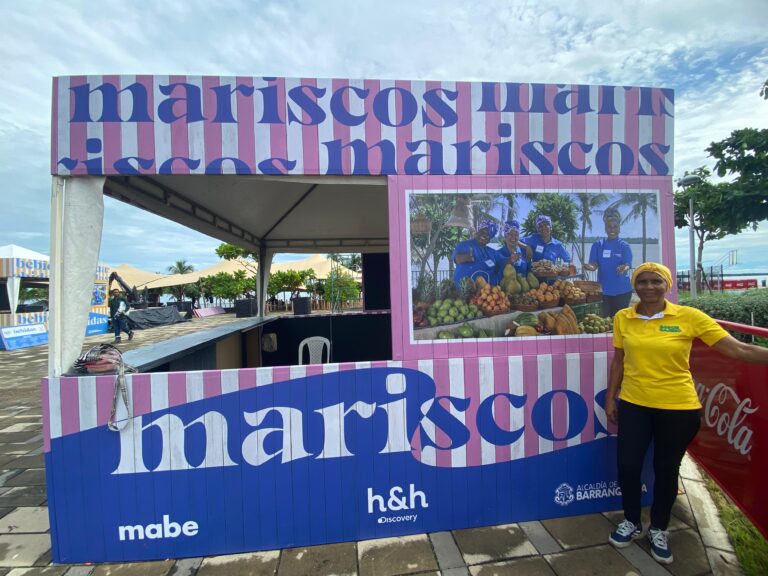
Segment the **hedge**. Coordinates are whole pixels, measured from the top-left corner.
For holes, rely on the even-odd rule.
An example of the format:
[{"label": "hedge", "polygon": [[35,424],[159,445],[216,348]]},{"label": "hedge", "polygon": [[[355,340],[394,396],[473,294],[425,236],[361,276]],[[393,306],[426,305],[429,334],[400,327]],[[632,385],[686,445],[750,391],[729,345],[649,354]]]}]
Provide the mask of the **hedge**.
[{"label": "hedge", "polygon": [[704,295],[694,298],[681,299],[680,303],[697,308],[705,312],[710,316],[716,319],[749,325],[753,325],[752,315],[754,315],[754,326],[768,329],[768,289],[757,289],[735,294],[725,294]]}]

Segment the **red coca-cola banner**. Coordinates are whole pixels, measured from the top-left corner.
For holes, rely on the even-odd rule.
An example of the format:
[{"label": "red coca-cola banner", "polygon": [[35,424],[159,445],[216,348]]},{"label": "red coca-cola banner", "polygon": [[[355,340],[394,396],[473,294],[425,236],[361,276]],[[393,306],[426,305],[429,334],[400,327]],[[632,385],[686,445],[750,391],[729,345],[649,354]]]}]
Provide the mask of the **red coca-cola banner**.
[{"label": "red coca-cola banner", "polygon": [[[751,364],[732,360],[698,342],[692,347],[691,368],[703,409],[701,430],[689,449],[691,455],[735,502],[767,539],[768,537],[768,492],[765,488],[766,467],[768,460],[768,366]],[[768,330],[722,322],[725,328],[768,337]]]}]

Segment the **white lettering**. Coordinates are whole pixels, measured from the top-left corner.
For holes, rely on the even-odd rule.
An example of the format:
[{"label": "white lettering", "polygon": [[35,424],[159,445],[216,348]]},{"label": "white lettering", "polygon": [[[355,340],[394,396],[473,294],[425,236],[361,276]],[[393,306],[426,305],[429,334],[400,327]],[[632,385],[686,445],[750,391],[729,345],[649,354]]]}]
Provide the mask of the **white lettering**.
[{"label": "white lettering", "polygon": [[[267,415],[276,411],[281,417],[281,427],[257,429],[246,437],[242,445],[242,454],[245,461],[250,464],[256,466],[263,464],[278,455],[282,455],[281,462],[285,463],[312,455],[305,450],[303,435],[303,414],[299,409],[284,407],[272,407],[249,413],[244,413],[244,417],[247,423],[255,427],[261,425]],[[265,445],[266,438],[272,433],[282,433],[282,444],[280,449],[272,453],[267,452]]]},{"label": "white lettering", "polygon": [[345,424],[347,415],[353,412],[366,419],[371,417],[374,413],[376,409],[376,404],[369,404],[362,402],[355,402],[350,408],[345,411],[343,403],[338,404],[314,411],[322,416],[323,420],[324,438],[324,444],[322,452],[316,458],[333,458],[351,456],[352,454],[348,449],[346,443]]},{"label": "white lettering", "polygon": [[399,486],[392,487],[389,492],[389,497],[385,505],[383,496],[374,494],[373,489],[369,487],[367,490],[367,506],[369,515],[374,512],[374,504],[377,504],[379,512],[408,510],[413,509],[417,506],[417,499],[419,507],[424,508],[429,507],[425,492],[416,489],[414,484],[409,484],[408,490],[409,490],[408,496],[404,496],[404,489]]},{"label": "white lettering", "polygon": [[[702,384],[697,384],[697,390],[700,400],[704,406],[704,421],[707,426],[715,430],[718,435],[725,438],[741,455],[746,455],[751,451],[753,430],[745,423],[747,416],[756,412],[760,407],[753,406],[750,398],[741,399],[733,389],[724,383],[719,383],[710,390]],[[737,405],[732,414],[726,411],[726,404],[730,399]]]},{"label": "white lettering", "polygon": [[[143,432],[152,428],[160,430],[161,456],[160,461],[153,471],[163,471],[186,470],[192,468],[204,468],[230,466],[236,465],[229,455],[227,444],[228,428],[226,418],[218,412],[211,411],[185,425],[179,417],[169,413],[162,416],[144,426],[140,425],[141,417],[132,418],[120,432],[120,460],[113,474],[148,472],[143,455]],[[206,445],[203,461],[197,466],[191,465],[187,460],[184,449],[186,430],[197,424],[201,424],[205,433]]]},{"label": "white lettering", "polygon": [[131,540],[155,539],[170,538],[176,538],[183,534],[185,536],[195,536],[198,532],[198,524],[194,521],[187,521],[180,525],[179,523],[170,521],[170,515],[163,515],[162,523],[151,523],[144,526],[140,525],[132,525],[118,526],[118,537],[120,541]]}]

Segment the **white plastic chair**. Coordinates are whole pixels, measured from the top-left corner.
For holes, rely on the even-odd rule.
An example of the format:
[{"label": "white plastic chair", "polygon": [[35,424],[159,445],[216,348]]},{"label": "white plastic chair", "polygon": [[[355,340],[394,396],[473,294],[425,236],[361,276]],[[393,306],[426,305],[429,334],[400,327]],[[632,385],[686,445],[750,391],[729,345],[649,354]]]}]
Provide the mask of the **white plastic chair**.
[{"label": "white plastic chair", "polygon": [[[319,336],[315,336],[304,339],[300,342],[298,352],[298,364],[300,365],[304,364],[303,359],[303,353],[306,346],[309,350],[309,364],[328,363],[330,354],[330,342],[327,338]],[[323,355],[325,359],[323,361]]]}]

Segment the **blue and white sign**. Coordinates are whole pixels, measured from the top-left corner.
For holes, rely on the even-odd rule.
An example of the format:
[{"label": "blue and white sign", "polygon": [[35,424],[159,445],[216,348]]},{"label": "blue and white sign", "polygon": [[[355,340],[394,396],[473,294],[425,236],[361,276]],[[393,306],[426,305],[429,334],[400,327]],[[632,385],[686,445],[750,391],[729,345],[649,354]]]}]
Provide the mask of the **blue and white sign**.
[{"label": "blue and white sign", "polygon": [[[128,379],[131,406],[139,415],[125,421],[120,433],[95,424],[108,416],[114,377],[51,379],[43,397],[68,396],[68,402],[50,406],[50,442],[46,457],[54,562],[141,560],[232,553],[427,532],[597,512],[621,507],[615,472],[615,438],[606,431],[594,406],[602,400],[563,391],[535,396],[513,381],[506,391],[470,387],[469,362],[447,382],[436,381],[427,372],[395,366],[341,370],[327,364],[316,374],[282,380],[283,376],[300,374],[307,367],[170,374],[134,375]],[[461,358],[418,364],[436,375],[461,365]],[[562,409],[572,424],[561,431],[551,415]]]},{"label": "blue and white sign", "polygon": [[108,315],[91,312],[90,311],[88,324],[86,328],[86,336],[106,333],[108,329],[108,322],[109,318]]},{"label": "blue and white sign", "polygon": [[0,328],[0,342],[5,350],[13,350],[48,343],[48,333],[45,324],[32,324],[28,325],[6,327]]}]

